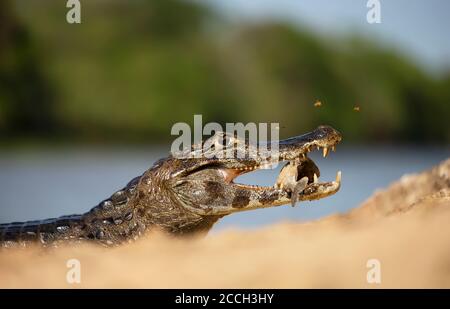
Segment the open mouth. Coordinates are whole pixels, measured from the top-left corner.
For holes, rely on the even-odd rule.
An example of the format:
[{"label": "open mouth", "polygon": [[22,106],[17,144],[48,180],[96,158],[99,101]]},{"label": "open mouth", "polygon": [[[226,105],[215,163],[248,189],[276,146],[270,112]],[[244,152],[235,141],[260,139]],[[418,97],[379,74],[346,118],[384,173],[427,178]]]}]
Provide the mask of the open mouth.
[{"label": "open mouth", "polygon": [[324,144],[322,147],[318,145],[305,145],[295,154],[285,155],[281,154],[278,162],[286,162],[272,187],[261,186],[237,183],[234,182],[235,178],[241,175],[258,170],[270,168],[274,162],[267,162],[263,164],[258,164],[250,165],[233,169],[231,168],[220,168],[226,182],[241,186],[247,189],[261,190],[274,189],[282,191],[287,194],[291,200],[293,207],[297,200],[311,200],[318,199],[333,194],[339,190],[341,182],[341,171],[338,171],[334,180],[330,181],[320,182],[320,170],[312,159],[307,155],[314,150],[321,151],[324,158],[328,156],[330,152],[336,151],[336,146],[338,141],[328,144]]}]

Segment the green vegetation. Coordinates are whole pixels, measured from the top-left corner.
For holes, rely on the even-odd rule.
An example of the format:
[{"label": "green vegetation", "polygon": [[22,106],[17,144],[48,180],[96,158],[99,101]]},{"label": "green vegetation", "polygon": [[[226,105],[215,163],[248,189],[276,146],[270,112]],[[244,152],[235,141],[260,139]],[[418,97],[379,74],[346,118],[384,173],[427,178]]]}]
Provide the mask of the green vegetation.
[{"label": "green vegetation", "polygon": [[[149,144],[170,139],[170,130],[173,124],[180,121],[192,123],[194,114],[203,114],[203,122],[280,122],[282,137],[299,133],[321,124],[330,124],[342,131],[347,141],[362,142],[450,142],[448,122],[450,114],[450,77],[440,78],[430,76],[404,56],[358,38],[324,39],[287,24],[275,23],[228,25],[207,9],[196,4],[177,0],[82,1],[82,25],[71,25],[65,22],[65,0],[0,2],[0,138],[12,142],[24,139],[65,140],[85,142],[137,142]],[[316,100],[323,102],[319,109],[313,105]],[[360,113],[353,110],[355,105],[360,106]]]}]

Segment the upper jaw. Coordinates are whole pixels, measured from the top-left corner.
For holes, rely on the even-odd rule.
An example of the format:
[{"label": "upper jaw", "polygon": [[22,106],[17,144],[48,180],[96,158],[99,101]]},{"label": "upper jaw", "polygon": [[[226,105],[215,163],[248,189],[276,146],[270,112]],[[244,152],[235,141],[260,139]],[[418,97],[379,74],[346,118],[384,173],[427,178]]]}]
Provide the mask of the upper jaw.
[{"label": "upper jaw", "polygon": [[257,157],[253,160],[247,160],[239,162],[237,166],[227,167],[242,171],[251,171],[257,169],[269,168],[281,161],[305,160],[309,152],[321,149],[323,157],[326,157],[331,151],[335,151],[337,145],[342,139],[341,133],[329,126],[319,126],[318,128],[308,133],[279,141],[278,150],[270,149],[272,151],[271,156],[261,157]]},{"label": "upper jaw", "polygon": [[279,141],[279,146],[277,152],[272,153],[272,156],[261,157],[257,157],[253,160],[243,160],[241,161],[237,159],[235,163],[227,164],[223,165],[223,168],[236,170],[235,171],[239,174],[255,170],[271,168],[280,162],[285,161],[305,161],[309,152],[316,150],[321,150],[324,158],[332,151],[336,151],[336,146],[342,139],[341,133],[329,126],[319,126],[318,128],[308,133]]},{"label": "upper jaw", "polygon": [[316,149],[318,150],[322,148],[323,157],[326,157],[331,149],[334,151],[336,146],[342,139],[341,133],[329,126],[319,126],[318,128],[311,132],[295,137],[280,141],[279,146],[279,160],[294,160],[297,158],[305,158],[308,153]]},{"label": "upper jaw", "polygon": [[[266,169],[274,167],[280,162],[285,161],[301,161],[306,159],[309,152],[316,150],[322,150],[323,157],[326,157],[331,151],[335,151],[337,145],[342,139],[341,133],[329,126],[319,126],[318,128],[308,133],[279,141],[278,149],[269,149],[268,152],[265,152],[266,156],[250,156],[250,159],[233,159],[220,163],[220,160],[214,159],[210,161],[212,162],[216,161],[222,168],[235,170],[237,174],[241,174],[247,172],[260,169]],[[255,147],[255,149],[247,150],[251,154],[259,154],[259,147]]]},{"label": "upper jaw", "polygon": [[[228,183],[241,174],[255,170],[262,169],[272,168],[281,161],[294,161],[299,162],[307,159],[307,154],[312,151],[322,149],[323,156],[326,157],[331,150],[335,151],[336,146],[342,139],[341,133],[329,126],[321,126],[308,133],[279,141],[278,151],[270,156],[257,156],[244,159],[235,158],[223,159],[217,157],[206,159],[192,159],[182,160],[181,169],[172,172],[170,176],[174,177],[186,175],[196,170],[205,166],[211,166],[215,165],[222,170],[229,173],[224,175]],[[250,153],[259,154],[258,148],[247,149]]]}]

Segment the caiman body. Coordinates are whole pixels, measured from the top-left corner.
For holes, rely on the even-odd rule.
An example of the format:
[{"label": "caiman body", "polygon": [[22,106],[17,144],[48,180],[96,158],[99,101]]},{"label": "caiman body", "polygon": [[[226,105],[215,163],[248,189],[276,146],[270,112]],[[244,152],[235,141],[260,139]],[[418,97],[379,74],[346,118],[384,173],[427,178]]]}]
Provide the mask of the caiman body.
[{"label": "caiman body", "polygon": [[[200,145],[195,145],[181,156],[172,155],[158,161],[142,175],[133,179],[123,188],[84,214],[65,216],[45,220],[0,224],[0,243],[2,247],[14,247],[37,243],[47,246],[56,246],[62,243],[90,241],[111,246],[134,240],[152,229],[158,229],[176,235],[182,235],[209,231],[216,221],[226,215],[236,212],[282,205],[297,201],[320,199],[335,193],[340,189],[340,172],[335,181],[325,182],[318,182],[319,170],[312,160],[307,157],[308,152],[322,148],[324,156],[342,139],[340,133],[328,126],[322,126],[309,133],[280,141],[277,157],[269,157],[259,154],[260,145],[254,145],[245,140],[225,133],[219,132]],[[277,182],[273,187],[254,186],[236,183],[232,180],[239,175],[259,169],[271,167],[281,161],[287,161],[285,168],[289,173],[281,172]],[[224,152],[231,149],[242,151],[247,155],[241,156],[223,156]],[[208,145],[202,156],[195,156],[199,148],[203,149]],[[296,182],[301,182],[301,190],[292,190]],[[283,178],[289,174],[289,182]]]}]

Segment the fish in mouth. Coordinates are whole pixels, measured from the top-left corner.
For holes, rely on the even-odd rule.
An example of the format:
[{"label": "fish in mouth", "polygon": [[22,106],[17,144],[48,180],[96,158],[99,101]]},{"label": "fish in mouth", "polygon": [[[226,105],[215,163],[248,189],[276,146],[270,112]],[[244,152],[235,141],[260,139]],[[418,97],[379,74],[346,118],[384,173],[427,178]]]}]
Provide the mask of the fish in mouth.
[{"label": "fish in mouth", "polygon": [[[285,166],[281,170],[275,184],[275,188],[285,190],[291,194],[291,203],[292,207],[294,207],[298,199],[299,194],[303,192],[307,188],[309,184],[313,183],[317,184],[320,176],[320,171],[316,164],[309,158],[305,156],[305,158],[295,160],[287,162]],[[338,171],[335,182],[340,184],[341,178],[341,173],[342,172]]]}]

